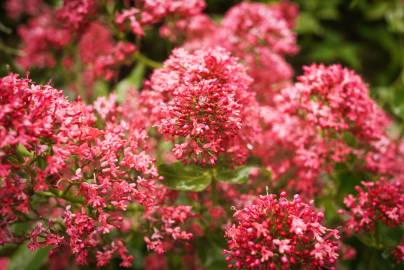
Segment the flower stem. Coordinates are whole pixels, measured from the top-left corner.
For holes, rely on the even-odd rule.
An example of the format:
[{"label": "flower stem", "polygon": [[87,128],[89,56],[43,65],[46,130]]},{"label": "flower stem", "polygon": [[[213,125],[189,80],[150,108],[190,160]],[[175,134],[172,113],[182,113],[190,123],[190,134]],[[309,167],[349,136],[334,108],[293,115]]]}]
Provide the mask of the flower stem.
[{"label": "flower stem", "polygon": [[162,63],[155,61],[142,54],[139,52],[138,51],[135,55],[135,59],[139,61],[152,68],[158,68],[162,67]]}]

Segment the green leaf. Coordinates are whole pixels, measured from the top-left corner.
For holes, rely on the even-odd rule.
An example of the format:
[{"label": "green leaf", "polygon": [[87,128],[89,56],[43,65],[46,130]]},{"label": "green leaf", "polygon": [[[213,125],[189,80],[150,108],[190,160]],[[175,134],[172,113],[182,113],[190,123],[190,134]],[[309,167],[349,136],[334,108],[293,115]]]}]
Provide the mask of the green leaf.
[{"label": "green leaf", "polygon": [[171,164],[163,164],[158,166],[159,174],[164,177],[163,184],[170,188],[175,190],[200,192],[207,188],[210,184],[212,180],[209,170],[195,165],[184,165],[179,162]]},{"label": "green leaf", "polygon": [[107,82],[102,80],[100,80],[96,82],[94,86],[94,96],[95,98],[104,96],[108,96],[108,89],[109,87]]},{"label": "green leaf", "polygon": [[22,144],[18,144],[16,149],[17,153],[20,157],[28,157],[32,158],[33,157],[33,153],[32,153],[26,149],[26,147]]},{"label": "green leaf", "polygon": [[311,14],[306,12],[302,12],[299,16],[297,20],[296,31],[300,34],[314,34],[321,35],[323,31],[323,29],[318,20]]},{"label": "green leaf", "polygon": [[219,181],[221,181],[233,184],[243,184],[247,182],[248,180],[249,175],[251,171],[251,170],[256,167],[250,166],[241,166],[234,169],[227,168],[223,167],[219,167],[217,170],[217,174],[216,176]]},{"label": "green leaf", "polygon": [[116,88],[117,98],[118,102],[121,102],[125,100],[127,92],[131,87],[138,89],[140,88],[145,74],[145,66],[143,63],[139,62],[128,77],[117,84]]},{"label": "green leaf", "polygon": [[33,252],[28,249],[26,245],[21,245],[18,249],[14,254],[11,259],[7,269],[10,270],[35,270],[39,269],[47,262],[48,258],[49,248],[45,248],[39,249]]}]

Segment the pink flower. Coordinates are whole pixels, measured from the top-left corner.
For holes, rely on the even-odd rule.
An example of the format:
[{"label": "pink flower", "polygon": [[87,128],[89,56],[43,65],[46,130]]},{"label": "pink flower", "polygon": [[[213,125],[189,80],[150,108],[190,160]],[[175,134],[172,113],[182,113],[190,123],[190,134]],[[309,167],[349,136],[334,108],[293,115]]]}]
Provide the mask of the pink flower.
[{"label": "pink flower", "polygon": [[171,206],[157,207],[150,210],[147,214],[147,219],[155,226],[153,234],[149,237],[145,237],[145,241],[149,250],[153,250],[157,253],[161,254],[167,251],[171,245],[170,243],[177,243],[180,241],[189,240],[193,238],[193,234],[189,231],[185,229],[189,220],[196,215],[192,213],[190,206],[180,205],[175,207]]},{"label": "pink flower", "polygon": [[296,217],[294,218],[293,218],[291,226],[291,231],[299,235],[299,234],[303,234],[306,231],[307,227],[303,220],[297,217]]},{"label": "pink flower", "polygon": [[50,9],[45,9],[40,15],[29,20],[27,25],[20,26],[18,29],[18,33],[21,38],[21,54],[17,59],[18,64],[22,66],[25,69],[36,67],[40,68],[53,67],[56,65],[56,60],[52,52],[54,50],[60,50],[71,41],[71,34],[69,31],[58,26],[54,15]]},{"label": "pink flower", "polygon": [[160,132],[182,142],[175,144],[173,151],[176,157],[184,161],[205,164],[215,164],[220,155],[226,156],[235,163],[242,163],[246,158],[249,146],[258,140],[260,130],[258,123],[257,112],[258,106],[255,101],[253,94],[248,91],[251,81],[241,65],[223,49],[218,48],[206,50],[200,50],[190,53],[183,49],[176,49],[168,60],[164,63],[164,67],[155,71],[146,87],[150,89],[161,93],[164,97],[164,106],[160,114],[160,120],[157,125]]},{"label": "pink flower", "polygon": [[256,269],[262,267],[268,267],[268,269],[292,269],[304,267],[310,265],[310,269],[320,269],[333,266],[338,258],[338,231],[329,229],[321,225],[323,214],[316,212],[313,206],[302,202],[297,194],[292,201],[286,200],[286,193],[282,193],[278,199],[276,195],[261,196],[254,200],[251,205],[235,212],[236,223],[227,227],[225,236],[228,242],[228,248],[225,252],[229,267],[237,269]]},{"label": "pink flower", "polygon": [[74,29],[77,30],[83,26],[88,18],[96,10],[94,10],[96,2],[95,0],[64,0],[63,3],[63,7],[62,7],[56,11],[58,19],[65,23],[65,25]]},{"label": "pink flower", "polygon": [[166,18],[182,18],[182,19],[199,14],[205,6],[204,0],[168,0],[170,1],[162,0],[142,0],[134,7],[126,9],[116,15],[115,22],[122,28],[124,28],[126,22],[128,21],[131,31],[138,36],[144,36],[144,26],[160,22]]},{"label": "pink flower", "polygon": [[39,12],[43,9],[44,5],[42,4],[43,0],[8,0],[4,1],[4,7],[6,11],[8,17],[12,18],[14,20],[18,20],[23,14],[27,14],[31,16],[35,16],[39,14]]},{"label": "pink flower", "polygon": [[355,187],[358,192],[356,196],[350,194],[343,200],[348,210],[341,210],[340,213],[347,217],[345,228],[348,233],[364,231],[374,230],[377,222],[382,222],[391,227],[398,226],[404,222],[404,190],[402,184],[399,182],[388,182],[384,179],[381,179],[376,182],[362,182],[362,186],[357,186]]},{"label": "pink flower", "polygon": [[[287,175],[289,179],[288,188],[292,190],[297,190],[307,197],[311,197],[319,191],[321,187],[320,175],[330,173],[334,168],[336,164],[343,162],[351,156],[355,156],[358,160],[366,160],[368,166],[385,173],[388,167],[395,171],[394,175],[399,175],[399,167],[400,161],[395,153],[396,146],[387,138],[386,130],[391,121],[383,111],[369,95],[369,90],[359,75],[350,70],[337,65],[328,66],[320,65],[304,66],[304,73],[293,86],[286,87],[274,96],[273,104],[261,108],[261,115],[264,126],[263,139],[265,143],[255,148],[256,155],[262,158],[265,164],[271,166],[275,180]],[[385,161],[381,162],[373,159],[377,158],[381,159],[384,155]]]}]

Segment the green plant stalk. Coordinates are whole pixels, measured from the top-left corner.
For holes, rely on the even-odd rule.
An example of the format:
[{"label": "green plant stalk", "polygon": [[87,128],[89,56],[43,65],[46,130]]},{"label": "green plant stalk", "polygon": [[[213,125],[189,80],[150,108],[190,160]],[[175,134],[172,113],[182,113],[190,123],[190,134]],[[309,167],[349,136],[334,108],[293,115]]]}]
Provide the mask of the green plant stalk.
[{"label": "green plant stalk", "polygon": [[135,59],[152,68],[158,68],[162,67],[162,63],[155,61],[142,54],[139,52],[137,52],[134,57],[135,57]]}]

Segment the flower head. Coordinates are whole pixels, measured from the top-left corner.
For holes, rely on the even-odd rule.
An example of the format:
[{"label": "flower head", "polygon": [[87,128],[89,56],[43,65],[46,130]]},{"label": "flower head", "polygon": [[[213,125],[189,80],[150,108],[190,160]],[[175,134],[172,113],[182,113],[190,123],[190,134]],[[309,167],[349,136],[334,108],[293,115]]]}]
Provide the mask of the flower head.
[{"label": "flower head", "polygon": [[164,103],[161,112],[161,119],[157,124],[160,132],[177,140],[173,150],[177,158],[186,161],[205,164],[215,164],[220,154],[225,154],[233,161],[239,163],[245,160],[249,145],[256,141],[259,133],[257,113],[257,105],[253,94],[248,91],[251,81],[250,77],[245,73],[245,69],[226,50],[219,48],[200,50],[190,53],[183,49],[176,49],[168,60],[164,63],[164,67],[155,71],[147,87],[151,90],[159,92],[164,96]]},{"label": "flower head", "polygon": [[261,196],[254,200],[251,205],[235,212],[236,223],[227,227],[225,236],[228,242],[228,248],[225,252],[230,268],[241,269],[255,269],[265,266],[269,269],[292,269],[296,268],[313,269],[320,269],[334,265],[338,256],[338,241],[339,235],[338,231],[329,229],[322,225],[323,213],[316,211],[313,206],[302,202],[297,194],[292,201],[287,200],[284,192],[279,197],[272,195]]},{"label": "flower head", "polygon": [[360,186],[355,187],[358,193],[356,196],[351,194],[345,197],[344,203],[348,210],[342,210],[339,212],[347,217],[345,229],[348,233],[374,230],[377,222],[382,222],[387,225],[393,227],[404,223],[404,190],[403,185],[399,182],[387,182],[384,178],[376,182],[362,182]]}]

